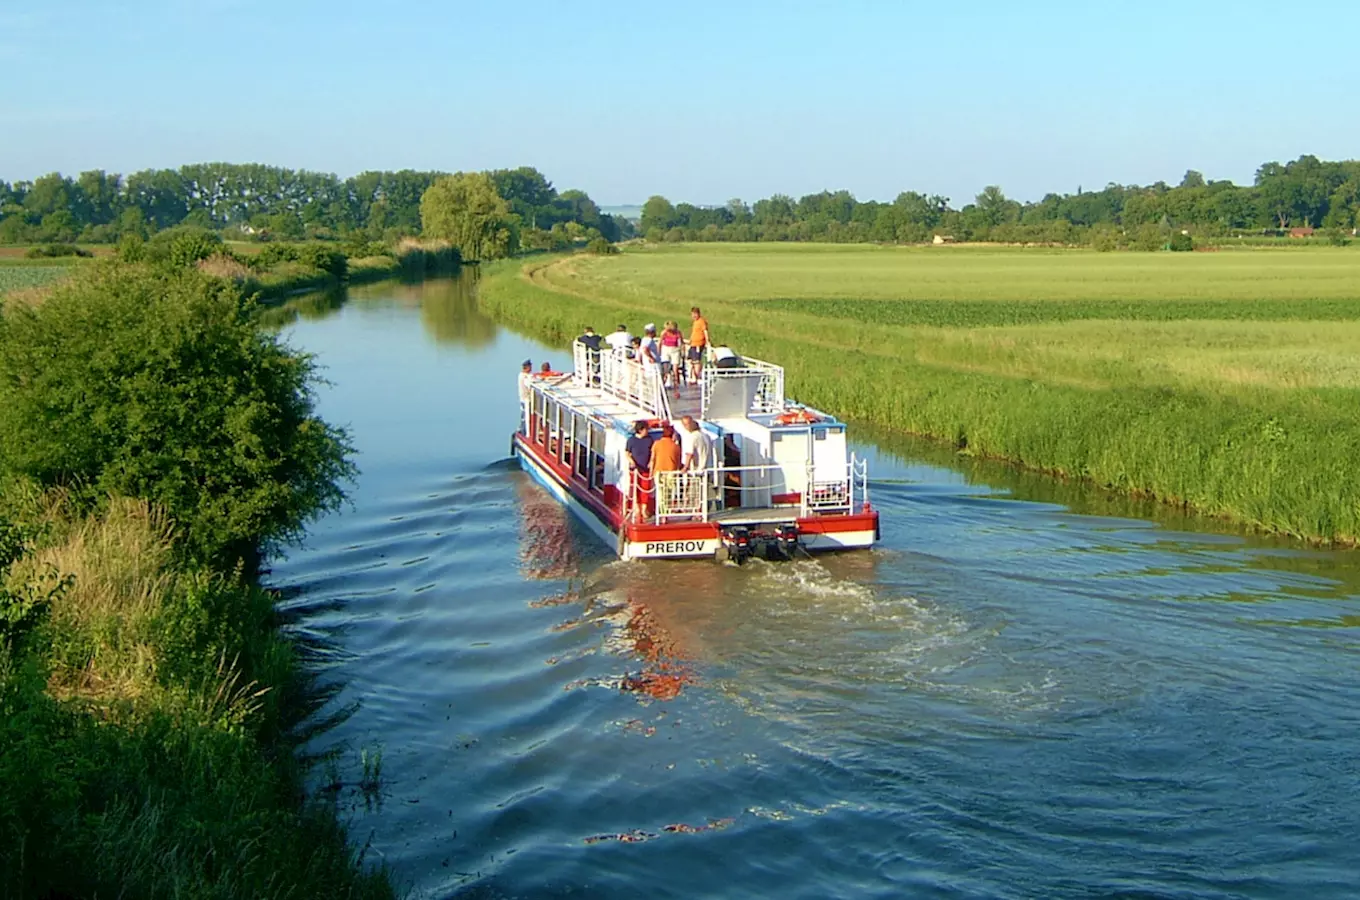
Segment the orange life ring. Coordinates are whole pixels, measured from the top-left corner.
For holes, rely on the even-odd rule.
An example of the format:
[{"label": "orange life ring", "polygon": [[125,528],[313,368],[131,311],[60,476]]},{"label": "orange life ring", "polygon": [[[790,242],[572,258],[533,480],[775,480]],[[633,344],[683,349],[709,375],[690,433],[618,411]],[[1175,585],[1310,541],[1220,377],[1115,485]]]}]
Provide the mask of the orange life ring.
[{"label": "orange life ring", "polygon": [[776,425],[805,424],[815,423],[821,421],[821,417],[804,409],[800,409],[779,414],[774,420]]}]

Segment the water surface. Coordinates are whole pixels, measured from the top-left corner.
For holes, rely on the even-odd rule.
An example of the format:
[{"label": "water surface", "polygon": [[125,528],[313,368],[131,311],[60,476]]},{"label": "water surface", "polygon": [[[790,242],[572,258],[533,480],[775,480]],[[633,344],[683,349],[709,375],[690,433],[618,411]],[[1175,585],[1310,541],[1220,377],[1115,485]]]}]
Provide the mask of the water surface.
[{"label": "water surface", "polygon": [[351,429],[362,471],[349,508],[320,522],[271,574],[299,630],[327,646],[326,677],[343,686],[334,708],[357,703],[354,714],[315,743],[382,750],[382,788],[365,804],[348,792],[354,834],[418,897],[1354,897],[1360,829],[1360,556],[1298,548],[991,467],[961,466],[935,450],[886,440],[859,448],[871,456],[872,498],[884,513],[881,548],[792,564],[617,561],[507,458],[516,417],[515,374],[524,357],[565,366],[567,358],[480,316],[466,282],[415,285],[378,284],[329,301],[309,300],[285,334],[324,365],[323,415]]}]

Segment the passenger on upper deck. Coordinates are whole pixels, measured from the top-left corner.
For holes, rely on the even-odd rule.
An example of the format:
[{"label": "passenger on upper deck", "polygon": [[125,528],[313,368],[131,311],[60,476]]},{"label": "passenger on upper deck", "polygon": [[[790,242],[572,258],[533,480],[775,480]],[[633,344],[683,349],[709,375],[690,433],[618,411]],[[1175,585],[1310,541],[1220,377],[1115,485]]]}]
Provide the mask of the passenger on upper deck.
[{"label": "passenger on upper deck", "polygon": [[662,367],[662,375],[673,387],[677,387],[685,381],[685,376],[683,352],[683,336],[679,329],[678,324],[674,321],[666,321],[660,339]]},{"label": "passenger on upper deck", "polygon": [[628,348],[632,343],[633,337],[629,332],[627,326],[623,324],[619,324],[615,332],[608,335],[604,338],[605,343],[613,350],[620,353],[626,352]]},{"label": "passenger on upper deck", "polygon": [[592,327],[588,325],[584,327],[584,333],[575,340],[583,344],[592,351],[599,352],[601,345],[601,338],[597,335]]},{"label": "passenger on upper deck", "polygon": [[726,369],[731,368],[738,368],[742,367],[742,362],[740,358],[730,347],[724,346],[717,346],[713,348],[714,364],[716,368]]},{"label": "passenger on upper deck", "polygon": [[644,335],[640,343],[640,352],[637,358],[646,364],[654,366],[659,366],[661,359],[660,347],[657,339],[655,323],[648,323],[644,329]]},{"label": "passenger on upper deck", "polygon": [[598,384],[600,380],[599,376],[600,368],[599,356],[601,339],[594,331],[593,327],[586,325],[582,335],[576,338],[576,342],[580,343],[589,351],[588,358],[588,370],[587,375],[592,384]]},{"label": "passenger on upper deck", "polygon": [[699,307],[695,306],[691,308],[692,326],[688,356],[690,363],[692,381],[698,382],[701,374],[704,354],[710,343],[710,339],[708,322],[702,315]]}]

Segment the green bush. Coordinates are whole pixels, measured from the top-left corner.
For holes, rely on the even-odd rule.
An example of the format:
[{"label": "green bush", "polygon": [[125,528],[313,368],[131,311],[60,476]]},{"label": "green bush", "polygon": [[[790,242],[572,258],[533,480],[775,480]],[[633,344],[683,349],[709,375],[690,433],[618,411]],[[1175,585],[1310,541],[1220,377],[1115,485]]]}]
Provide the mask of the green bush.
[{"label": "green bush", "polygon": [[348,273],[348,259],[344,253],[331,247],[320,244],[307,244],[300,247],[298,253],[298,261],[304,264],[330,274],[338,280],[344,281]]},{"label": "green bush", "polygon": [[113,264],[98,267],[61,287],[39,308],[16,308],[0,319],[0,472],[28,476],[43,486],[67,487],[82,508],[93,508],[113,494],[149,499],[167,511],[183,531],[183,547],[189,558],[203,560],[255,559],[256,553],[297,536],[308,517],[335,506],[343,497],[339,482],[351,474],[346,436],[313,415],[313,364],[258,328],[237,287],[194,271]]},{"label": "green bush", "polygon": [[1168,243],[1168,249],[1174,252],[1188,252],[1194,250],[1194,244],[1192,236],[1184,231],[1177,231],[1172,234]]},{"label": "green bush", "polygon": [[89,251],[72,244],[58,243],[53,243],[29,248],[24,256],[31,259],[73,257],[92,257],[93,254]]},{"label": "green bush", "polygon": [[607,255],[619,253],[617,246],[602,237],[594,237],[587,243],[585,248],[586,252],[596,255]]},{"label": "green bush", "polygon": [[223,241],[218,233],[207,229],[191,226],[180,226],[159,232],[145,245],[145,259],[155,263],[178,268],[192,267],[199,261],[224,251]]}]

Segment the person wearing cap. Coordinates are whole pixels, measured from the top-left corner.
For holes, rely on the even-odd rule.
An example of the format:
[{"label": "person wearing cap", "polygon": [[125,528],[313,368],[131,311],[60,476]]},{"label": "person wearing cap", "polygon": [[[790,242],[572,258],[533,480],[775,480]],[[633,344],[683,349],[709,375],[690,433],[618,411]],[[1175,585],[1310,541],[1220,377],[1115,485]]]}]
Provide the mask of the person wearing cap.
[{"label": "person wearing cap", "polygon": [[528,435],[529,409],[532,393],[531,389],[532,371],[532,362],[529,358],[522,362],[521,372],[518,377],[519,397],[522,409],[522,432]]},{"label": "person wearing cap", "polygon": [[655,323],[648,323],[644,328],[644,334],[641,340],[639,359],[645,364],[659,369],[661,357],[660,346],[657,340],[656,327]]}]

